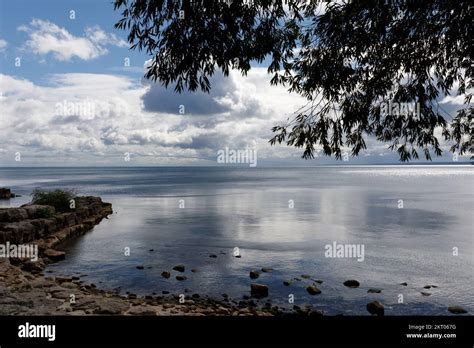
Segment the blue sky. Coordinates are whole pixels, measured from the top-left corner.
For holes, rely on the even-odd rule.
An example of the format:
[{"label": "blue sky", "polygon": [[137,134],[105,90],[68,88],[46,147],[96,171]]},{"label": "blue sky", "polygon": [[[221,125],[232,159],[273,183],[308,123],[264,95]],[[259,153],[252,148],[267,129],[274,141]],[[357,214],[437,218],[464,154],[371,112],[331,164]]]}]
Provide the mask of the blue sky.
[{"label": "blue sky", "polygon": [[[311,165],[340,163],[325,157],[319,157],[312,161],[305,161],[300,158],[303,151],[285,146],[269,147],[272,126],[282,123],[305,102],[301,97],[288,93],[284,87],[269,86],[270,77],[263,65],[254,65],[247,78],[234,71],[227,79],[217,73],[212,79],[213,86],[211,94],[195,93],[176,94],[142,78],[149,57],[145,52],[129,51],[125,32],[113,28],[120,17],[120,11],[114,11],[112,2],[103,0],[0,0],[0,90],[1,94],[0,165],[216,165],[217,151],[224,149],[258,149],[258,165]],[[378,163],[397,163],[397,156],[387,150],[387,146],[368,138],[368,149],[357,159],[350,158],[345,164]],[[451,109],[462,103],[460,98],[445,99],[445,108]],[[438,161],[452,161],[451,155],[447,154]],[[125,154],[129,154],[130,161],[124,162]],[[131,66],[123,66],[127,58]],[[22,66],[15,66],[19,57]],[[70,19],[73,10],[75,18]]]},{"label": "blue sky", "polygon": [[[98,25],[103,31],[113,33],[125,41],[127,33],[115,30],[113,26],[120,18],[120,11],[113,11],[113,4],[108,0],[44,0],[40,1],[32,0],[24,0],[6,1],[2,0],[0,10],[0,28],[1,36],[4,40],[8,38],[8,52],[1,57],[1,69],[4,74],[19,75],[36,83],[45,83],[44,75],[51,74],[76,72],[83,73],[95,73],[114,72],[114,68],[123,67],[125,57],[130,58],[130,65],[141,68],[147,57],[146,53],[130,50],[126,47],[107,46],[108,53],[92,60],[83,60],[76,57],[67,61],[60,61],[53,59],[46,59],[42,64],[37,56],[21,49],[28,37],[25,32],[18,30],[20,26],[29,24],[34,19],[48,21],[66,29],[73,35],[79,37],[83,36],[85,28],[91,28]],[[121,73],[139,77],[143,74],[133,68],[129,71],[121,69]],[[15,67],[13,59],[21,56],[22,64],[21,70]],[[70,11],[75,11],[75,19],[70,19]]]}]

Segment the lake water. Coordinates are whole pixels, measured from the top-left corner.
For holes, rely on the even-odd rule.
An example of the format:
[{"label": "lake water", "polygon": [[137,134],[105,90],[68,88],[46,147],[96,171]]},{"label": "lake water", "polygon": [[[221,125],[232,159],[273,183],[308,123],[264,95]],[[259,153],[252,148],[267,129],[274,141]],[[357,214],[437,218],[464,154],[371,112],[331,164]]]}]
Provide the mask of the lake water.
[{"label": "lake water", "polygon": [[[76,188],[80,194],[100,196],[113,205],[114,214],[68,246],[66,260],[49,266],[47,271],[64,275],[87,274],[86,280],[106,289],[118,288],[141,295],[160,294],[164,290],[178,295],[186,290],[219,298],[224,292],[237,299],[249,294],[251,281],[265,284],[270,288],[269,300],[274,304],[291,307],[287,299],[293,294],[296,305],[310,304],[328,314],[367,315],[366,304],[376,299],[385,304],[386,315],[432,314],[448,315],[447,306],[460,305],[470,312],[474,312],[473,239],[474,168],[470,166],[336,166],[305,168],[28,168],[0,168],[0,187],[11,187],[12,191],[25,196],[1,204],[19,205],[29,200],[28,194],[35,188]],[[362,263],[355,258],[325,258],[325,246],[334,242],[363,245],[365,253]],[[187,281],[178,281],[173,276],[169,279],[162,278],[161,272],[170,271],[175,264],[185,264]],[[322,294],[310,296],[304,287],[313,281],[300,278],[305,273],[324,282],[318,286]],[[259,279],[250,281],[249,271],[264,267],[274,268],[273,272],[261,274]],[[361,284],[359,288],[347,288],[342,283],[348,279],[357,279]],[[381,294],[367,293],[368,288],[381,288]],[[234,248],[238,248],[242,258],[233,257]],[[290,286],[283,285],[283,281],[296,278]],[[124,248],[130,248],[130,256],[124,256]],[[424,289],[424,285],[436,285],[438,288]],[[145,270],[135,269],[142,264]]]}]

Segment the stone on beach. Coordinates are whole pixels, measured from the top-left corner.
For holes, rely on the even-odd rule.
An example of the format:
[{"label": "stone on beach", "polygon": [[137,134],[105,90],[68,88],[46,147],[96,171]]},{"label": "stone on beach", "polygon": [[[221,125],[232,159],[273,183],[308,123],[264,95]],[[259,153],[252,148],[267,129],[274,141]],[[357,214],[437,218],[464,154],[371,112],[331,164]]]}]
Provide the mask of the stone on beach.
[{"label": "stone on beach", "polygon": [[378,301],[374,301],[369,303],[368,302],[366,309],[367,307],[368,312],[374,315],[383,316],[384,316],[384,307],[382,303]]},{"label": "stone on beach", "polygon": [[261,274],[257,271],[251,270],[253,271],[250,271],[249,275],[251,279],[257,279],[260,275]]},{"label": "stone on beach", "polygon": [[371,293],[380,293],[383,291],[380,289],[375,288],[371,288],[366,292]]},{"label": "stone on beach", "polygon": [[346,287],[352,288],[356,288],[360,286],[360,283],[356,280],[348,280],[343,283]]},{"label": "stone on beach", "polygon": [[185,266],[181,264],[179,264],[180,265],[176,265],[174,268],[173,266],[173,270],[175,270],[179,272],[184,272],[185,270]]},{"label": "stone on beach", "polygon": [[317,286],[311,285],[307,287],[306,288],[307,292],[311,295],[316,295],[321,293],[321,290],[316,287]]},{"label": "stone on beach", "polygon": [[252,283],[251,286],[251,295],[255,297],[267,297],[269,292],[268,286],[262,284]]},{"label": "stone on beach", "polygon": [[449,308],[448,306],[448,311],[454,314],[463,314],[468,313],[465,309],[459,306],[450,306]]}]

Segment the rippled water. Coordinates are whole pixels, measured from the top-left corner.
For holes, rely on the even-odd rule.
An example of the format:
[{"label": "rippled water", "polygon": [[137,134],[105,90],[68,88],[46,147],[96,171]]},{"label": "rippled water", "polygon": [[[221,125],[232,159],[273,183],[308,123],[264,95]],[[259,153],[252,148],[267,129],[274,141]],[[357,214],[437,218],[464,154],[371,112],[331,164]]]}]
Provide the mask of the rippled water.
[{"label": "rippled water", "polygon": [[[473,234],[474,172],[472,166],[348,166],[344,167],[285,168],[46,168],[0,169],[0,186],[11,186],[14,192],[27,195],[35,188],[76,187],[81,194],[96,195],[113,204],[114,214],[87,234],[68,246],[67,259],[47,268],[55,274],[88,274],[87,280],[108,289],[117,288],[143,295],[162,292],[181,293],[186,288],[191,291],[218,297],[224,292],[237,299],[249,293],[249,271],[267,266],[275,270],[270,273],[262,273],[257,282],[270,286],[270,302],[288,306],[288,295],[293,294],[297,305],[310,304],[331,314],[367,314],[365,305],[376,298],[386,305],[386,315],[425,314],[448,314],[446,306],[461,305],[471,313],[474,311]],[[364,262],[352,258],[325,258],[324,246],[335,242],[339,243],[362,244],[365,248]],[[310,296],[304,288],[311,280],[294,281],[291,286],[283,286],[283,280],[298,277],[304,273],[322,281],[320,295]],[[180,282],[173,278],[163,279],[160,273],[179,263],[186,264],[187,280]],[[347,288],[342,283],[348,279],[357,279],[362,285],[356,289]],[[12,206],[24,203],[29,198],[25,196],[11,201]],[[381,294],[367,294],[368,288],[381,288]],[[242,258],[232,257],[235,246],[239,248]],[[130,247],[131,256],[124,256],[124,247]],[[422,287],[430,284],[439,286],[427,290]],[[453,247],[459,250],[459,256],[453,256]],[[137,265],[144,265],[144,270],[135,269]],[[199,269],[195,274],[189,271],[193,268]],[[403,304],[397,303],[403,294]],[[432,295],[423,296],[422,291]]]}]

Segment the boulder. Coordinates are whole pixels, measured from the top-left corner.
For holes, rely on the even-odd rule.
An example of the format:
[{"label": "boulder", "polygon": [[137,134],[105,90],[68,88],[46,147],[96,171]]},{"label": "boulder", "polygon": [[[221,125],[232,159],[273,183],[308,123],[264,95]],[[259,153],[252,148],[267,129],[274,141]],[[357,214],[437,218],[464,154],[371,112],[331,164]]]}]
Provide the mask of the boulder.
[{"label": "boulder", "polygon": [[316,287],[317,286],[311,285],[307,287],[306,288],[307,292],[311,295],[316,295],[321,293],[321,290]]},{"label": "boulder", "polygon": [[175,270],[179,272],[184,272],[185,270],[185,266],[181,264],[179,264],[180,265],[176,265],[174,268],[173,266],[173,270]]},{"label": "boulder", "polygon": [[252,283],[251,286],[251,295],[255,297],[267,297],[269,292],[269,289],[267,285]]},{"label": "boulder", "polygon": [[368,303],[366,307],[369,313],[373,314],[374,315],[383,316],[384,314],[384,308],[383,304],[378,301],[374,301],[369,303]]},{"label": "boulder", "polygon": [[463,314],[468,313],[465,309],[459,306],[450,306],[449,308],[448,306],[448,311],[454,314]]},{"label": "boulder", "polygon": [[375,288],[371,288],[366,292],[369,293],[380,293],[383,291],[380,289]]},{"label": "boulder", "polygon": [[260,273],[257,271],[251,270],[253,271],[250,271],[249,275],[251,279],[257,279],[259,277]]},{"label": "boulder", "polygon": [[52,249],[48,249],[43,252],[43,253],[46,257],[53,261],[57,261],[65,259],[65,252]]},{"label": "boulder", "polygon": [[11,197],[11,190],[6,188],[0,188],[0,199],[10,199]]},{"label": "boulder", "polygon": [[360,285],[360,283],[356,280],[348,280],[343,283],[346,287],[355,288],[359,287]]}]

